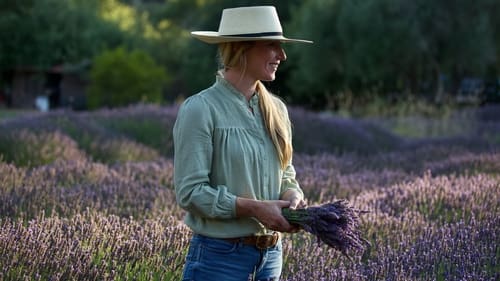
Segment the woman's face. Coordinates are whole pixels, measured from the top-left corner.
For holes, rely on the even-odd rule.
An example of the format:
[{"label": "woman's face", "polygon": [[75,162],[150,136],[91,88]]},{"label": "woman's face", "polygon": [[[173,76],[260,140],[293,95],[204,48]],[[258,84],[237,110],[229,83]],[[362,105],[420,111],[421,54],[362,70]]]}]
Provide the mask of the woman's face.
[{"label": "woman's face", "polygon": [[247,52],[247,68],[245,73],[248,77],[256,80],[267,81],[271,81],[275,80],[275,74],[277,70],[280,63],[281,62],[286,60],[286,56],[285,52],[282,47],[280,41],[255,41],[255,43]]}]

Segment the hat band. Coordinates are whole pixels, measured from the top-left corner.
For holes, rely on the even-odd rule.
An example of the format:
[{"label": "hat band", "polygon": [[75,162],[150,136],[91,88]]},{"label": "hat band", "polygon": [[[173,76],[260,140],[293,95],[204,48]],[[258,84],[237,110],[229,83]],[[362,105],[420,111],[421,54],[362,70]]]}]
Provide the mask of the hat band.
[{"label": "hat band", "polygon": [[253,33],[239,34],[223,35],[221,36],[238,37],[258,37],[275,36],[281,36],[284,34],[281,32],[263,32],[261,33]]}]

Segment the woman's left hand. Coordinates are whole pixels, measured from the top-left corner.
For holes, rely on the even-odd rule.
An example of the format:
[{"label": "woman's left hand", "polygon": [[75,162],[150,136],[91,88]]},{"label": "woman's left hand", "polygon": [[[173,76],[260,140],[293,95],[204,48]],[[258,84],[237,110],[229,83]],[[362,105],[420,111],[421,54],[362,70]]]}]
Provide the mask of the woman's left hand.
[{"label": "woman's left hand", "polygon": [[[281,198],[281,200],[289,201],[291,206],[287,207],[291,209],[296,209],[303,208],[307,207],[307,204],[304,199],[303,199],[301,194],[293,190],[289,190],[283,194]],[[294,233],[299,232],[301,228],[297,225],[292,224],[293,228],[286,232]]]},{"label": "woman's left hand", "polygon": [[280,199],[285,201],[289,201],[290,203],[289,209],[293,209],[303,208],[307,207],[307,203],[304,200],[301,194],[294,190],[287,190],[281,197]]}]

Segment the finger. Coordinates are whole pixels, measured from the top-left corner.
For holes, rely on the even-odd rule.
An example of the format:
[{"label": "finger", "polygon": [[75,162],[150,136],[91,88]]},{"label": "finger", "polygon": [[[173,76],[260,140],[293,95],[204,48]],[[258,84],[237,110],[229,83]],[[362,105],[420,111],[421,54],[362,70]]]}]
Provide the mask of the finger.
[{"label": "finger", "polygon": [[305,208],[307,207],[307,203],[302,199],[300,199],[297,204],[297,208]]},{"label": "finger", "polygon": [[283,200],[276,201],[279,203],[277,203],[280,208],[286,208],[291,206],[292,202]]},{"label": "finger", "polygon": [[302,199],[298,198],[294,198],[290,203],[290,207],[288,208],[293,209],[302,208],[304,204],[304,201]]},{"label": "finger", "polygon": [[300,199],[299,202],[298,206],[299,205],[301,207],[308,205],[307,204],[304,199]]}]

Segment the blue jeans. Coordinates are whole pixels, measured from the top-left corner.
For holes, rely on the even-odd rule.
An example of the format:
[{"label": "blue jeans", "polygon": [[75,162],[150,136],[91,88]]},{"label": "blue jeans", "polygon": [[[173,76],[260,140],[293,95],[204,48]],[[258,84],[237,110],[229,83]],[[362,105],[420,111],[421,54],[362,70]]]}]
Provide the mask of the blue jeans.
[{"label": "blue jeans", "polygon": [[191,240],[184,268],[183,281],[245,281],[249,280],[270,281],[279,280],[282,268],[282,249],[281,240],[279,240],[276,246],[265,250],[260,250],[253,246],[241,243],[235,243],[227,241],[223,239],[211,238],[195,234]]}]

